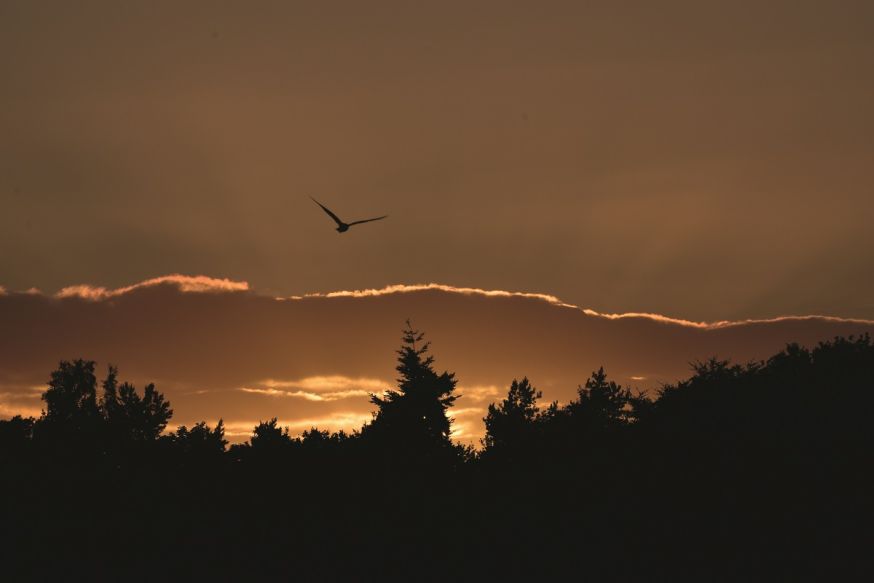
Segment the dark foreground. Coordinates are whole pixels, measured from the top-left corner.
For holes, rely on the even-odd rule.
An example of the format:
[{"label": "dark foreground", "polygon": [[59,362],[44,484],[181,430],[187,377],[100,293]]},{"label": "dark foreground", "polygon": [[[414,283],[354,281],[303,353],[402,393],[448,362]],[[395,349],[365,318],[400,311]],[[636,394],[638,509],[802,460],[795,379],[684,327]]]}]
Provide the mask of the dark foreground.
[{"label": "dark foreground", "polygon": [[374,401],[379,411],[373,423],[351,435],[312,431],[295,440],[270,422],[257,427],[250,443],[227,450],[219,429],[200,425],[159,437],[169,415],[156,394],[140,397],[110,383],[91,410],[87,362],[62,363],[47,391],[47,414],[38,420],[15,419],[1,423],[3,580],[245,580],[265,576],[282,581],[430,581],[561,580],[632,581],[871,580],[872,506],[871,474],[874,397],[874,348],[868,338],[835,341],[810,350],[791,346],[765,363],[737,367],[716,361],[700,364],[691,379],[664,389],[656,400],[635,396],[597,372],[580,390],[579,400],[563,407],[536,408],[538,394],[526,381],[514,384],[504,401],[490,408],[484,451],[477,454],[451,444],[440,416],[450,412],[453,376],[435,374],[424,351],[413,342],[400,350],[398,391]]}]

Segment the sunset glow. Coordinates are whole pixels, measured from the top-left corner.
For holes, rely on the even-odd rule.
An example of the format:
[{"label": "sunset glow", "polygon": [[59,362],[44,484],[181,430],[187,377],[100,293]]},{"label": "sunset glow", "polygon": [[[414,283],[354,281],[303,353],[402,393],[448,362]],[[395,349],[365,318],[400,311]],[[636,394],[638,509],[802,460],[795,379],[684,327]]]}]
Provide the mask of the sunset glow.
[{"label": "sunset glow", "polygon": [[374,583],[856,581],[870,562],[870,458],[874,443],[874,30],[873,0],[647,0],[305,1],[0,0],[0,469],[0,532],[4,581],[285,581]]}]

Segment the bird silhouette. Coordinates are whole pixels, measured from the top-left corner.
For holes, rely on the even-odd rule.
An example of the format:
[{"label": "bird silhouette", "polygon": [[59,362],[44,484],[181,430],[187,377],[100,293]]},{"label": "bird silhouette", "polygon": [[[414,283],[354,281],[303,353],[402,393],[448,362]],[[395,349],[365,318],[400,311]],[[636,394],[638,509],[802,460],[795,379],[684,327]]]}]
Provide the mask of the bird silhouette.
[{"label": "bird silhouette", "polygon": [[355,221],[348,223],[343,222],[339,217],[330,210],[315,199],[310,197],[314,202],[324,210],[338,225],[336,229],[339,233],[347,232],[351,226],[364,223],[380,220],[385,218],[389,215],[384,215],[379,217]]}]

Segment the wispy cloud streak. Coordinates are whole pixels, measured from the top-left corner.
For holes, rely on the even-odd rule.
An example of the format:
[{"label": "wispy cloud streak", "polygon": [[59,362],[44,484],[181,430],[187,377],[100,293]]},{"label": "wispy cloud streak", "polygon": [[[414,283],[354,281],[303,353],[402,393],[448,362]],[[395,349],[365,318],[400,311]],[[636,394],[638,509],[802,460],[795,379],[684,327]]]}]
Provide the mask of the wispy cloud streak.
[{"label": "wispy cloud streak", "polygon": [[[499,298],[522,298],[546,302],[551,305],[580,311],[589,316],[608,320],[641,319],[666,324],[705,330],[713,330],[736,326],[789,321],[819,320],[839,323],[874,324],[874,320],[818,315],[787,315],[764,319],[723,320],[715,321],[696,321],[648,312],[606,313],[568,303],[553,295],[539,293],[463,287],[434,283],[421,284],[394,284],[379,288],[308,293],[303,295],[273,298],[277,300],[296,300],[342,298],[363,298],[431,291],[440,291],[452,294]],[[200,275],[194,276],[172,274],[146,280],[135,284],[113,289],[85,284],[64,287],[53,296],[57,298],[77,298],[95,301],[108,300],[140,289],[170,284],[187,293],[215,293],[253,291],[248,282]],[[0,285],[0,296],[9,295],[8,290]],[[42,293],[34,287],[25,293]]]},{"label": "wispy cloud streak", "polygon": [[341,375],[328,375],[324,376],[311,376],[296,380],[285,380],[267,379],[258,383],[270,388],[294,388],[309,391],[343,391],[353,389],[362,389],[367,391],[376,392],[384,390],[389,383],[379,379],[360,377],[349,377]]},{"label": "wispy cloud streak", "polygon": [[301,390],[291,391],[269,388],[260,389],[260,388],[241,387],[239,391],[252,394],[259,394],[274,397],[279,397],[302,398],[309,401],[320,402],[327,402],[357,397],[367,397],[372,393],[364,390],[353,390],[321,393],[315,393]]},{"label": "wispy cloud streak", "polygon": [[66,298],[75,297],[95,301],[110,299],[139,289],[168,284],[176,286],[180,291],[189,293],[232,292],[246,291],[250,290],[248,282],[235,281],[224,278],[214,278],[202,275],[194,276],[189,276],[178,274],[172,274],[143,281],[129,286],[113,289],[85,284],[65,287],[54,295],[58,298]]},{"label": "wispy cloud streak", "polygon": [[608,320],[633,319],[644,319],[662,323],[701,329],[717,329],[741,325],[764,323],[772,323],[790,320],[820,320],[845,323],[874,324],[874,320],[870,320],[817,315],[794,316],[790,315],[764,319],[725,320],[711,322],[690,320],[646,312],[604,313],[565,302],[555,296],[540,293],[520,292],[464,287],[458,287],[442,284],[431,283],[427,284],[397,284],[379,288],[356,290],[345,290],[322,293],[318,292],[287,298],[294,300],[301,300],[311,298],[361,298],[435,290],[456,294],[481,296],[485,297],[524,298],[538,300],[557,306],[581,311],[587,315]]}]

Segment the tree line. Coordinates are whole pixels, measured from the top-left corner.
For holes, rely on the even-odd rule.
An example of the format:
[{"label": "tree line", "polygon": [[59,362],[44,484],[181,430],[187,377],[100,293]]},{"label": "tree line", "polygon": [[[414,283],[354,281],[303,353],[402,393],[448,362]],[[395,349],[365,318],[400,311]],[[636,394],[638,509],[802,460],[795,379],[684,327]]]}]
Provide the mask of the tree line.
[{"label": "tree line", "polygon": [[[249,441],[228,447],[222,421],[165,431],[174,411],[152,383],[139,391],[111,367],[99,383],[93,360],[64,361],[50,375],[41,417],[0,420],[0,460],[6,477],[3,484],[4,528],[27,576],[80,572],[94,579],[130,576],[133,564],[146,576],[164,572],[219,575],[265,573],[324,580],[563,578],[574,575],[616,580],[683,578],[730,580],[818,575],[828,578],[867,567],[864,539],[854,533],[870,526],[871,407],[874,403],[874,347],[869,336],[840,338],[808,348],[793,344],[766,360],[740,364],[714,358],[693,364],[691,377],[646,395],[614,382],[601,367],[579,386],[575,398],[565,405],[541,403],[542,395],[528,378],[513,379],[504,398],[488,407],[480,450],[453,443],[451,410],[458,397],[454,373],[436,371],[428,342],[407,323],[397,355],[398,386],[370,399],[376,408],[372,420],[353,432],[311,429],[296,438],[274,418],[257,424]],[[162,558],[142,563],[144,548],[160,549]]]}]

